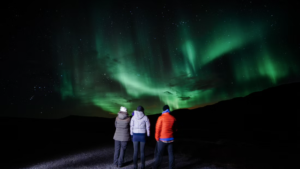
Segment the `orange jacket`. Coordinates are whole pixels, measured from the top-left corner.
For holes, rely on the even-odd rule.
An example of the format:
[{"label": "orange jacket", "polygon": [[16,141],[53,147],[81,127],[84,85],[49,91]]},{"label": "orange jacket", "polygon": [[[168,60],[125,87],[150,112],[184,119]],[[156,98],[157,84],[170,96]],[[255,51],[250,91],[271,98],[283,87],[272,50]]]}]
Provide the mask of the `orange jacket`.
[{"label": "orange jacket", "polygon": [[176,119],[169,113],[163,113],[158,119],[156,123],[155,138],[158,142],[160,138],[171,138],[173,137],[173,133],[175,128],[174,126]]}]

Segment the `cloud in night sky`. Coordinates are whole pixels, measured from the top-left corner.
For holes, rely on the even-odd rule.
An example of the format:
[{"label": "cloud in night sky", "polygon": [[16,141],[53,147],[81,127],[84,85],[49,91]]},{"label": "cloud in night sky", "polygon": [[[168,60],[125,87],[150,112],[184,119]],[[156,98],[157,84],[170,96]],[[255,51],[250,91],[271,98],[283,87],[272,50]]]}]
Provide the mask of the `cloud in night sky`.
[{"label": "cloud in night sky", "polygon": [[168,91],[165,91],[164,93],[172,95],[172,93]]},{"label": "cloud in night sky", "polygon": [[189,97],[178,97],[182,100],[189,100],[191,98]]}]

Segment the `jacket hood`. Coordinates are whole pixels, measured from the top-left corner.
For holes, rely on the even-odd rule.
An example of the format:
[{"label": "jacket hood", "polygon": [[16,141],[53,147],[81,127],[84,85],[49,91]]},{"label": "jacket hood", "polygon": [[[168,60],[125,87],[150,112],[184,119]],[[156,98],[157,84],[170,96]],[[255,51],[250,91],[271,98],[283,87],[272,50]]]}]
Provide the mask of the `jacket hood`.
[{"label": "jacket hood", "polygon": [[121,110],[118,114],[118,118],[123,120],[124,119],[128,117],[128,113],[127,112],[123,112]]},{"label": "jacket hood", "polygon": [[138,119],[141,119],[145,116],[143,112],[141,111],[139,111],[135,110],[134,113],[134,117]]}]

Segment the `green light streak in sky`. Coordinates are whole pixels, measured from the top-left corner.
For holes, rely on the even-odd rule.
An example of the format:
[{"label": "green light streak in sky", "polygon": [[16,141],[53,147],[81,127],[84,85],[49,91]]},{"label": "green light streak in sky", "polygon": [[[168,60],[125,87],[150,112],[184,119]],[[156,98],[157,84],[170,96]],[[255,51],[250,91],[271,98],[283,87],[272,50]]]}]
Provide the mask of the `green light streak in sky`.
[{"label": "green light streak in sky", "polygon": [[[79,42],[71,42],[75,49],[61,54],[61,58],[68,56],[68,62],[60,68],[61,78],[60,91],[63,99],[74,98],[81,100],[82,104],[89,105],[95,105],[108,112],[117,113],[121,105],[125,106],[131,112],[139,105],[144,105],[147,114],[161,113],[161,107],[165,104],[169,104],[171,109],[188,108],[246,95],[279,83],[282,78],[288,77],[292,69],[294,73],[299,72],[297,68],[288,57],[282,59],[280,55],[271,51],[272,47],[262,50],[258,46],[263,43],[262,36],[268,36],[264,30],[264,26],[258,22],[254,25],[235,21],[228,23],[216,22],[217,24],[208,28],[207,32],[203,32],[199,35],[196,27],[194,28],[182,25],[173,31],[166,32],[164,39],[153,34],[155,25],[150,22],[141,24],[139,17],[135,17],[132,24],[122,20],[118,22],[118,26],[111,26],[107,29],[107,21],[95,14],[93,38],[89,45],[83,45]],[[61,36],[60,43],[64,44],[75,40]],[[219,67],[224,61],[224,67]]]},{"label": "green light streak in sky", "polygon": [[67,71],[64,71],[61,76],[62,76],[62,85],[60,89],[63,100],[64,99],[68,97],[73,97],[74,95],[73,90],[73,86],[71,81],[71,77],[69,76],[72,74],[65,72]]},{"label": "green light streak in sky", "polygon": [[278,60],[274,59],[277,57],[271,57],[269,53],[264,53],[262,57],[263,57],[262,61],[259,65],[259,74],[262,76],[266,76],[270,78],[274,85],[275,83],[276,85],[277,80],[282,77],[286,76],[288,72],[287,67],[281,63],[278,63]]},{"label": "green light streak in sky", "polygon": [[257,80],[257,78],[259,78],[263,77],[269,79],[272,84],[276,85],[280,79],[285,77],[289,75],[290,72],[289,67],[292,68],[293,72],[298,70],[294,67],[292,63],[288,62],[280,57],[280,55],[277,56],[271,52],[268,52],[268,50],[262,50],[264,51],[257,52],[256,51],[255,56],[248,55],[244,55],[239,61],[236,61],[234,65],[236,74],[236,80],[239,82],[249,82]]}]

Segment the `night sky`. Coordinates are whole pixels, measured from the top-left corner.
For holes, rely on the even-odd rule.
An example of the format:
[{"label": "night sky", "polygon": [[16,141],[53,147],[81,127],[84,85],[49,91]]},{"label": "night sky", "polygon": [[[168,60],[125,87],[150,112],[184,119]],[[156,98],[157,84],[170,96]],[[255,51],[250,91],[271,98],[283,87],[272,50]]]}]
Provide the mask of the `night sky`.
[{"label": "night sky", "polygon": [[2,46],[0,52],[1,80],[0,87],[1,103],[0,116],[11,117],[48,118],[59,118],[71,115],[107,117],[111,117],[119,111],[120,106],[125,106],[130,113],[140,105],[144,106],[146,114],[156,114],[161,113],[163,104],[168,104],[172,110],[182,108],[195,108],[238,97],[242,97],[254,92],[282,84],[300,81],[300,44],[299,37],[300,23],[300,1],[283,1],[277,2],[271,1],[245,0],[220,2],[212,0],[208,2],[200,1],[191,2],[187,1],[141,1],[137,2],[113,1],[102,2],[98,1],[62,1],[58,3],[53,1],[36,3],[30,2],[19,3],[15,2],[2,6],[1,35]]}]

